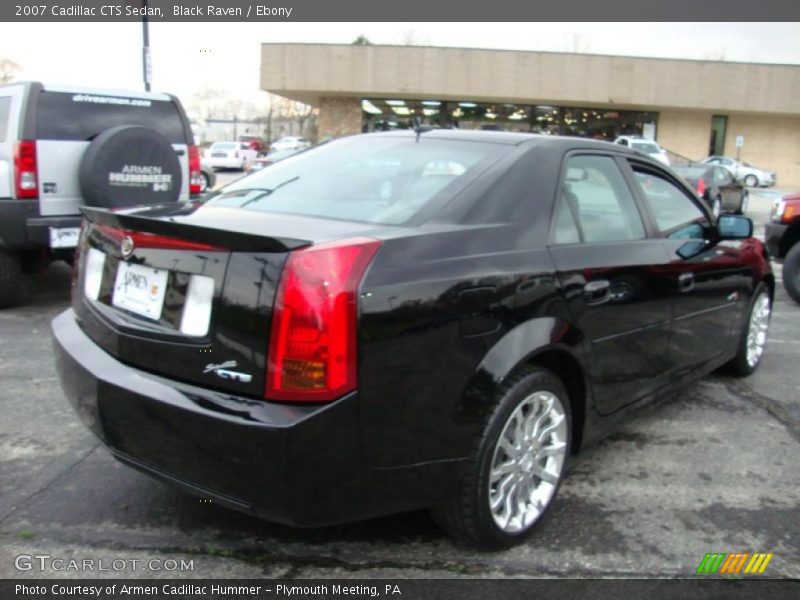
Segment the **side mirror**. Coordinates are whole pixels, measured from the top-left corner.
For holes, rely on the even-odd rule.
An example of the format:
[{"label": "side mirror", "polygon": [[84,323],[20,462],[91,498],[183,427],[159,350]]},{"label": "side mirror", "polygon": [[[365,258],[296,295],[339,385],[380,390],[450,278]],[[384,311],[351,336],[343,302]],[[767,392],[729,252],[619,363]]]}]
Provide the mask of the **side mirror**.
[{"label": "side mirror", "polygon": [[734,240],[739,239],[745,239],[751,237],[753,233],[753,223],[751,219],[746,217],[735,215],[721,215],[717,222],[717,229],[719,234],[722,239]]}]

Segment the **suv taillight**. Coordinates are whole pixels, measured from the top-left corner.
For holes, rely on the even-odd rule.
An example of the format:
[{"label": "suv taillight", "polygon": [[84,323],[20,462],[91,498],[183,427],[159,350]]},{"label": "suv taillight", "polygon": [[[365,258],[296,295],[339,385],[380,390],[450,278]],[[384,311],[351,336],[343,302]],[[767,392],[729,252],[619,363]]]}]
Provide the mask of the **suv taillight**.
[{"label": "suv taillight", "polygon": [[278,286],[272,321],[264,396],[268,400],[322,402],[332,401],[357,387],[357,325],[358,289],[367,268],[380,246],[380,241],[364,238],[356,238],[310,247],[290,253]]},{"label": "suv taillight", "polygon": [[17,142],[15,149],[14,160],[15,180],[16,194],[18,199],[34,199],[38,198],[38,173],[36,153],[36,142],[33,140],[22,140]]},{"label": "suv taillight", "polygon": [[703,197],[705,193],[707,188],[705,183],[703,179],[699,179],[698,182],[696,191],[698,196],[701,198]]},{"label": "suv taillight", "polygon": [[188,147],[189,165],[189,190],[190,194],[200,194],[202,190],[202,181],[201,160],[199,150],[197,146],[192,145]]}]

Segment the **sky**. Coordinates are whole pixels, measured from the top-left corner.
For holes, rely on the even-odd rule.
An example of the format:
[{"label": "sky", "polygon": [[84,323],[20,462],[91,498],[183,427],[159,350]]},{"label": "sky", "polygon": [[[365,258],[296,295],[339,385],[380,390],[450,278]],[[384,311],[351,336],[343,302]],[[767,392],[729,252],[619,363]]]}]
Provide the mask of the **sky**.
[{"label": "sky", "polygon": [[[362,33],[374,44],[402,44],[549,51],[579,51],[598,54],[789,64],[800,64],[800,23],[362,23],[149,23],[154,90],[175,93],[187,106],[195,93],[202,89],[222,90],[231,97],[252,103],[265,102],[265,95],[259,88],[260,44],[266,42],[350,43]],[[142,28],[140,23],[14,23],[0,23],[0,58],[10,58],[23,67],[18,79],[110,89],[143,89],[141,58]]]}]

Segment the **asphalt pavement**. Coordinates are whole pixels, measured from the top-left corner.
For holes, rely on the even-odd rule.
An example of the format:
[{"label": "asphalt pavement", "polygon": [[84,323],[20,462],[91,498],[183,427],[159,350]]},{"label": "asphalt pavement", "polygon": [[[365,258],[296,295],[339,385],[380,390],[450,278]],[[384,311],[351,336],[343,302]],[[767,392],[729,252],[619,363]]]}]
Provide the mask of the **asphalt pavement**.
[{"label": "asphalt pavement", "polygon": [[[613,435],[577,457],[550,514],[525,545],[503,552],[485,553],[458,545],[440,531],[424,510],[337,527],[303,530],[272,524],[197,499],[117,463],[80,422],[62,394],[53,363],[49,322],[69,304],[70,271],[64,264],[54,264],[43,274],[25,279],[25,304],[0,313],[0,560],[0,577],[326,577],[659,577],[692,576],[706,552],[773,552],[766,576],[800,578],[800,368],[800,306],[791,301],[779,283],[767,351],[758,373],[745,380],[715,374],[643,411]],[[749,215],[763,228],[774,193],[753,194]],[[62,570],[71,563],[53,563],[53,559],[92,561],[93,571]]]}]

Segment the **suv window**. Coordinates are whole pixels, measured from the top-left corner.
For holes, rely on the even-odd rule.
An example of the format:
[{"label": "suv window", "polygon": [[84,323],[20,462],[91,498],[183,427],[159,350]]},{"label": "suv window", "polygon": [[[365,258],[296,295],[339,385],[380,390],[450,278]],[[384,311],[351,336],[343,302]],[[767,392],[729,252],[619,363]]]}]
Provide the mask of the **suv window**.
[{"label": "suv window", "polygon": [[11,97],[0,97],[0,141],[5,141],[7,136],[8,124],[10,112],[11,101]]},{"label": "suv window", "polygon": [[623,176],[613,158],[606,156],[597,156],[583,155],[570,157],[567,164],[566,179],[564,186],[566,199],[572,203],[585,242],[599,242],[641,240],[646,237],[644,226],[636,204]]},{"label": "suv window", "polygon": [[183,126],[183,122],[174,102],[170,101],[132,98],[91,94],[52,92],[43,91],[39,96],[37,110],[36,139],[66,141],[90,141],[105,130],[122,125],[140,125],[159,131],[172,143],[187,143],[187,139]]},{"label": "suv window", "polygon": [[667,179],[650,171],[634,167],[635,176],[655,220],[657,228],[663,233],[668,233],[668,237],[675,238],[690,238],[703,237],[704,226],[708,223],[708,217],[692,198],[683,190]]}]

